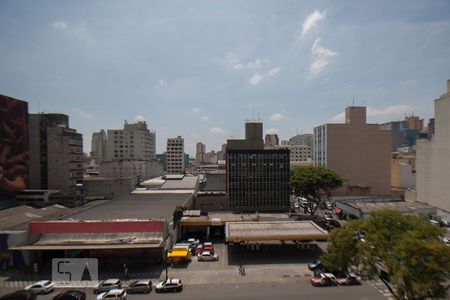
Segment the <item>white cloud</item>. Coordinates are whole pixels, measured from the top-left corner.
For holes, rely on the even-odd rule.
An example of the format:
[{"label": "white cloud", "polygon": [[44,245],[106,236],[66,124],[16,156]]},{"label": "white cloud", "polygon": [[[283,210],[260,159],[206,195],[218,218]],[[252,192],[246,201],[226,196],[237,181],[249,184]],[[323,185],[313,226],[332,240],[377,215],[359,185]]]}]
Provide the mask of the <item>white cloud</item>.
[{"label": "white cloud", "polygon": [[192,110],[192,112],[197,113],[201,111],[201,109],[197,107],[193,107]]},{"label": "white cloud", "polygon": [[161,85],[165,85],[166,83],[163,79],[159,80],[158,84],[159,83]]},{"label": "white cloud", "polygon": [[208,121],[211,119],[207,116],[203,116],[200,118],[204,121]]},{"label": "white cloud", "polygon": [[266,129],[265,134],[278,134],[279,132],[279,130],[274,128],[271,128],[267,130]]},{"label": "white cloud", "polygon": [[145,120],[145,118],[141,115],[137,115],[134,117],[134,121],[137,122],[144,122]]},{"label": "white cloud", "polygon": [[340,113],[336,115],[329,119],[330,122],[337,123],[344,123],[345,119],[345,112],[341,112],[343,113]]},{"label": "white cloud", "polygon": [[90,113],[87,112],[79,108],[75,108],[77,107],[73,108],[73,111],[79,116],[86,119],[92,119],[94,116]]},{"label": "white cloud", "polygon": [[211,133],[216,134],[220,134],[222,135],[226,134],[226,130],[223,129],[218,127],[212,127],[210,130]]},{"label": "white cloud", "polygon": [[286,117],[285,115],[278,113],[271,115],[270,119],[273,121],[279,121],[285,119]]},{"label": "white cloud", "polygon": [[370,116],[388,116],[401,115],[412,111],[413,107],[409,105],[402,105],[404,104],[400,105],[388,106],[383,109],[376,109],[372,107],[367,107],[367,115]]},{"label": "white cloud", "polygon": [[233,65],[233,69],[238,70],[240,70],[244,68],[244,65],[243,65],[239,63]]},{"label": "white cloud", "polygon": [[259,73],[255,73],[249,80],[250,84],[255,85],[257,85],[263,78],[263,76]]},{"label": "white cloud", "polygon": [[[370,117],[396,117],[396,116],[400,117],[406,113],[410,113],[414,110],[413,106],[401,104],[402,105],[398,105],[388,106],[384,108],[378,109],[369,106],[366,110],[367,110],[367,116]],[[343,123],[345,120],[345,112],[343,112],[336,115],[329,119],[329,121]]]},{"label": "white cloud", "polygon": [[319,44],[322,42],[320,37],[314,40],[311,50],[311,53],[319,57],[326,57],[337,56],[338,54],[338,53],[329,49],[325,48]]},{"label": "white cloud", "polygon": [[272,77],[278,75],[281,70],[281,68],[279,67],[275,67],[277,68],[274,68],[270,70],[269,69],[268,75]]},{"label": "white cloud", "polygon": [[328,65],[329,63],[329,62],[323,59],[319,58],[320,59],[315,59],[311,65],[310,66],[310,71],[313,75],[317,75],[323,71],[324,67]]},{"label": "white cloud", "polygon": [[52,24],[53,27],[60,30],[65,30],[68,26],[66,22],[62,21],[54,21]]},{"label": "white cloud", "polygon": [[307,16],[307,17],[304,21],[302,26],[302,30],[301,37],[302,37],[307,33],[313,28],[317,25],[317,23],[325,18],[326,14],[326,10],[325,10],[321,12],[317,10],[314,11],[314,12]]}]

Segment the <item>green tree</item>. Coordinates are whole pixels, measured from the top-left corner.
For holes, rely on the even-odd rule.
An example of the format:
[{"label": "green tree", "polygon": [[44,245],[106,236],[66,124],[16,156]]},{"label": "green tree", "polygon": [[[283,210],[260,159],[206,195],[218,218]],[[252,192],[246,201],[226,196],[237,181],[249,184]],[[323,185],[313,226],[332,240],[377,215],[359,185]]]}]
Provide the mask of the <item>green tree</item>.
[{"label": "green tree", "polygon": [[431,224],[427,219],[415,216],[407,216],[391,210],[374,211],[368,219],[348,222],[340,229],[336,229],[330,234],[328,252],[321,257],[324,265],[331,270],[344,271],[351,267],[356,268],[369,277],[377,275],[380,268],[387,270],[391,283],[395,286],[396,297],[400,299],[422,299],[426,297],[443,297],[449,287],[447,282],[450,278],[450,249],[441,241],[445,231]]},{"label": "green tree", "polygon": [[352,265],[359,265],[359,241],[358,237],[361,224],[361,220],[351,220],[338,230],[331,231],[328,240],[329,241],[328,252],[321,256],[321,263],[328,269],[335,272],[343,272],[348,270]]},{"label": "green tree", "polygon": [[342,186],[345,181],[344,178],[335,172],[322,166],[306,166],[304,167],[294,167],[291,172],[290,183],[291,188],[293,188],[295,195],[305,198],[308,202],[308,206],[310,210],[310,214],[314,215],[318,207],[323,201],[324,197],[329,198],[332,191]]},{"label": "green tree", "polygon": [[173,215],[174,229],[175,227],[181,219],[183,217],[183,213],[186,209],[186,207],[180,206],[176,206],[175,211],[174,209]]}]

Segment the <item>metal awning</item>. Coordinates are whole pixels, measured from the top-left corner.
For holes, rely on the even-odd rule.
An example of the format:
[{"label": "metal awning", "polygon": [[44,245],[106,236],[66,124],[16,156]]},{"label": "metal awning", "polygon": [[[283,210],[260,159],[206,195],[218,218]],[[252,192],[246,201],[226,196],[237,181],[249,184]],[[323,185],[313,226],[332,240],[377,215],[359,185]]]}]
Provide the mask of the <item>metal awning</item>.
[{"label": "metal awning", "polygon": [[163,240],[162,233],[158,232],[132,232],[130,233],[71,233],[67,234],[53,233],[43,234],[39,240],[33,244],[29,245],[10,247],[9,250],[78,250],[101,249],[129,249],[152,248],[156,248],[163,247]]},{"label": "metal awning", "polygon": [[232,222],[225,225],[226,242],[237,243],[253,241],[312,241],[326,240],[328,236],[327,232],[312,221],[272,221],[270,222]]}]

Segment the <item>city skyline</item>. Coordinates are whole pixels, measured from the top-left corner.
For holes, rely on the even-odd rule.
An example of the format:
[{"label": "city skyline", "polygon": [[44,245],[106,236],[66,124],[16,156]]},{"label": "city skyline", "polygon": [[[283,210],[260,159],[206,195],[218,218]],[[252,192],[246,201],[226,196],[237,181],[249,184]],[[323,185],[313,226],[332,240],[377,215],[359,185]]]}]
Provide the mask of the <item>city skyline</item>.
[{"label": "city skyline", "polygon": [[164,152],[167,138],[180,135],[184,137],[186,152],[194,156],[196,142],[205,142],[207,150],[218,150],[227,139],[244,137],[242,126],[246,119],[260,118],[266,131],[277,132],[281,140],[294,136],[297,132],[311,133],[315,126],[340,120],[345,107],[354,104],[367,106],[368,123],[380,123],[404,119],[404,114],[415,114],[427,120],[433,116],[433,100],[444,92],[441,83],[448,79],[449,61],[447,51],[450,45],[450,4],[446,1],[423,2],[410,0],[407,6],[386,1],[361,5],[355,1],[336,3],[329,1],[310,3],[247,2],[238,6],[228,3],[199,2],[186,4],[180,2],[166,4],[139,2],[128,3],[112,2],[107,4],[100,2],[63,4],[53,1],[45,1],[38,4],[3,1],[0,6],[0,93],[27,101],[30,113],[40,112],[65,113],[70,116],[70,126],[83,134],[85,152],[89,153],[92,133],[101,130],[122,128],[124,118],[130,122],[146,120],[150,129],[156,131],[157,154]]}]

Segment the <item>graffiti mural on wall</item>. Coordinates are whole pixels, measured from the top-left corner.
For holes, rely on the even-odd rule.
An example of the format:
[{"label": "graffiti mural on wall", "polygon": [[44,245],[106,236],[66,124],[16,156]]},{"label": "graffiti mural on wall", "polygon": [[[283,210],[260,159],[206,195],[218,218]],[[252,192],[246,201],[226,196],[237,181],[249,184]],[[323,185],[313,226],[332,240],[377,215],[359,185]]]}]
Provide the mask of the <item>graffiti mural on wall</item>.
[{"label": "graffiti mural on wall", "polygon": [[27,102],[0,95],[0,199],[8,196],[12,192],[22,190],[27,188],[29,183],[29,152],[28,129],[28,106]]}]

